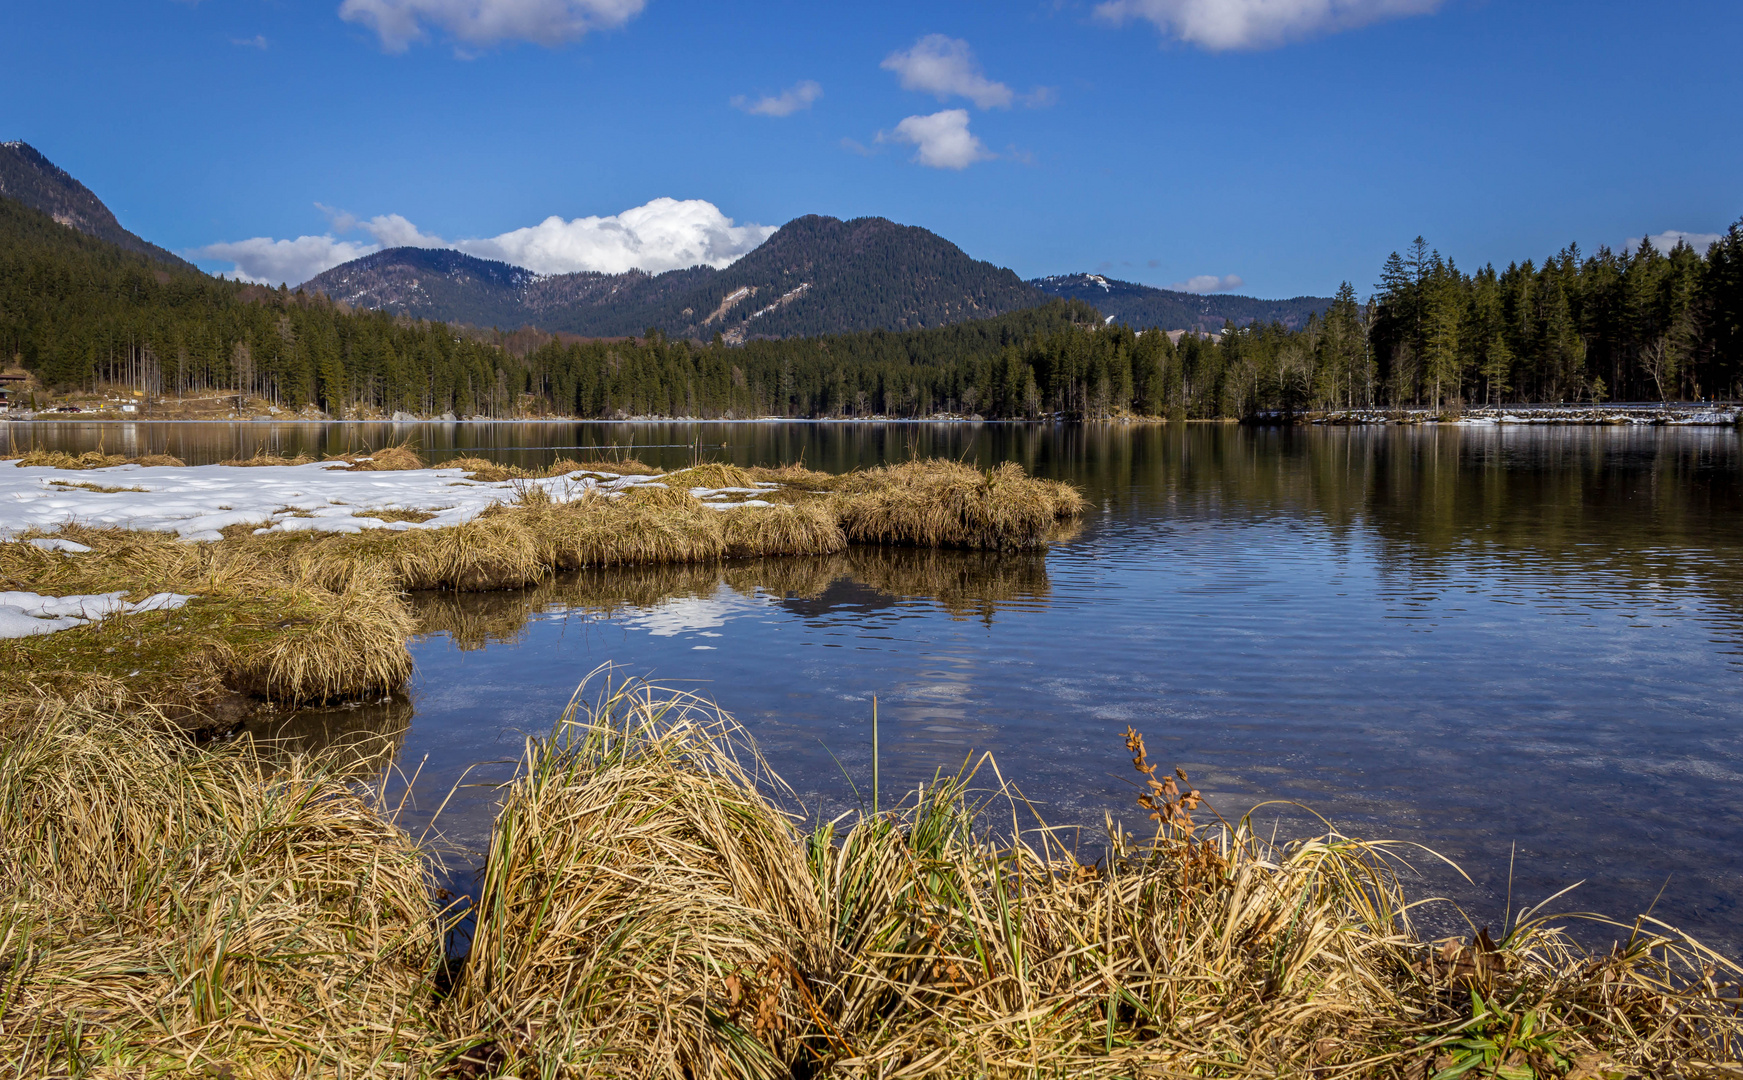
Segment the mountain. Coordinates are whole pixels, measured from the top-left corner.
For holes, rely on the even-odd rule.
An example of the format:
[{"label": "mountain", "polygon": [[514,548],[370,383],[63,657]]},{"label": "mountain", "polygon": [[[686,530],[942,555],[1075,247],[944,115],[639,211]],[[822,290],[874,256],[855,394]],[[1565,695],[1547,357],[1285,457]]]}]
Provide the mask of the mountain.
[{"label": "mountain", "polygon": [[525,325],[588,336],[627,336],[655,327],[671,337],[706,339],[719,332],[730,342],[880,329],[916,329],[994,316],[1042,304],[1049,298],[1005,269],[971,258],[953,244],[924,229],[873,217],[849,220],[813,215],[792,220],[756,249],[721,271],[703,266],[652,275],[637,271],[614,275],[586,272],[549,276],[447,250],[391,249],[330,269],[301,286],[355,306],[390,310],[419,317],[506,327]]},{"label": "mountain", "polygon": [[1085,273],[1036,278],[1026,283],[1049,296],[1086,301],[1112,320],[1136,328],[1189,329],[1210,332],[1222,329],[1225,320],[1239,326],[1277,322],[1292,330],[1304,326],[1310,314],[1322,314],[1331,306],[1331,298],[1301,296],[1285,300],[1265,300],[1235,295],[1202,295],[1156,288]]},{"label": "mountain", "polygon": [[193,265],[164,249],[148,242],[122,227],[111,211],[88,188],[51,162],[26,142],[0,142],[0,194],[48,215],[60,224],[179,269],[197,271]]}]

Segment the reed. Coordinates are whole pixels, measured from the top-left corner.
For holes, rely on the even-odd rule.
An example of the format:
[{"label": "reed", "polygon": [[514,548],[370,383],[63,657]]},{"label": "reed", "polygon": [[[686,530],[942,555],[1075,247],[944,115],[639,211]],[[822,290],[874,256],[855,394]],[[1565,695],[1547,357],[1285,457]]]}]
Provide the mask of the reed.
[{"label": "reed", "polygon": [[1003,781],[976,794],[973,770],[935,780],[898,802],[799,834],[779,800],[786,789],[768,773],[736,725],[694,697],[633,685],[608,688],[583,715],[573,703],[550,738],[531,742],[493,834],[473,954],[441,1016],[445,1033],[493,1075],[792,1077],[1108,1077],[1173,1076],[1485,1077],[1732,1076],[1743,1042],[1735,965],[1667,929],[1636,923],[1628,943],[1607,956],[1586,956],[1555,921],[1527,912],[1501,941],[1423,942],[1415,931],[1392,847],[1328,832],[1286,844],[1258,836],[1250,820],[1211,817],[1183,775],[1159,774],[1136,732],[1127,733],[1155,832],[1138,839],[1111,822],[1102,857],[1087,863]]},{"label": "reed", "polygon": [[0,586],[59,595],[125,592],[132,601],[163,591],[195,596],[181,609],[111,617],[96,624],[49,635],[0,642],[0,726],[70,705],[144,715],[198,729],[232,719],[239,694],[289,705],[335,698],[374,697],[402,685],[412,668],[405,642],[415,626],[392,583],[376,568],[352,564],[328,587],[304,566],[285,556],[286,544],[261,538],[217,544],[185,545],[169,534],[72,527],[59,534],[92,548],[91,553],[71,558],[21,543],[0,544]]},{"label": "reed", "polygon": [[94,713],[65,710],[0,739],[0,1045],[7,1077],[399,1075],[422,1077],[1164,1077],[1502,1078],[1735,1077],[1743,1049],[1739,966],[1646,917],[1617,927],[1626,938],[1607,954],[1586,954],[1541,906],[1467,940],[1423,941],[1412,921],[1396,848],[1325,831],[1285,843],[1213,812],[1185,778],[1153,767],[1138,732],[1126,733],[1151,826],[1135,836],[1112,822],[1094,860],[1047,825],[989,759],[890,801],[875,786],[859,814],[802,829],[787,791],[732,720],[696,697],[631,682],[577,695],[548,737],[530,740],[492,830],[469,958],[442,978],[432,863],[395,824],[379,790],[346,778],[359,762],[239,744],[200,750]]},{"label": "reed", "polygon": [[1045,549],[1049,532],[1059,520],[1078,516],[1084,507],[1081,497],[1069,486],[1027,476],[1019,464],[1006,463],[986,472],[952,461],[930,460],[881,467],[843,476],[832,502],[847,537],[851,542],[1004,550]]},{"label": "reed", "polygon": [[194,750],[93,713],[65,712],[0,741],[0,964],[0,1076],[34,1077],[383,1075],[415,1067],[430,1039],[430,979],[440,954],[437,913],[429,897],[429,859],[389,819],[385,805],[307,757],[268,761],[246,743],[217,750]]},{"label": "reed", "polygon": [[696,699],[633,687],[613,687],[591,711],[572,705],[548,739],[531,742],[494,828],[470,958],[442,1012],[443,1027],[494,1075],[582,1075],[598,1077],[790,1076],[809,1015],[791,974],[814,967],[821,917],[794,825],[758,791],[759,762],[731,724]]},{"label": "reed", "polygon": [[316,459],[301,451],[294,456],[286,456],[261,446],[252,456],[245,458],[231,458],[218,463],[230,467],[274,467],[310,464]]},{"label": "reed", "polygon": [[73,471],[108,468],[131,464],[149,467],[156,466],[184,467],[185,463],[179,458],[167,454],[147,455],[130,458],[122,455],[110,455],[97,451],[89,451],[76,456],[62,452],[37,449],[20,455],[10,455],[0,460],[16,460],[21,467],[42,467]]}]

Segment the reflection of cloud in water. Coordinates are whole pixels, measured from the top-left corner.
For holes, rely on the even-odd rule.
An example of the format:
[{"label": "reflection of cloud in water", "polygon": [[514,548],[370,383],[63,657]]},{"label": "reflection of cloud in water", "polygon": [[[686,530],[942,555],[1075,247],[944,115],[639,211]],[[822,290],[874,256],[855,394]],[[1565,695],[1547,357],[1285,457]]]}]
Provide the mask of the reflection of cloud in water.
[{"label": "reflection of cloud in water", "polygon": [[613,620],[622,626],[644,630],[655,637],[673,637],[682,633],[705,631],[724,626],[729,619],[750,611],[757,603],[723,588],[711,598],[688,597],[676,598],[650,606],[627,611],[617,615]]}]

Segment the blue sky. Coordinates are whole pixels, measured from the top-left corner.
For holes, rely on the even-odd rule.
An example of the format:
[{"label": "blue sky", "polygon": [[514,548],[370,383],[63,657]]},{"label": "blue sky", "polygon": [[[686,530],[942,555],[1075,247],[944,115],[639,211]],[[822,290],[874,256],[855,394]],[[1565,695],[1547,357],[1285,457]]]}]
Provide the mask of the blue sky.
[{"label": "blue sky", "polygon": [[547,270],[731,259],[798,214],[878,215],[927,228],[1026,277],[1091,269],[1158,286],[1189,282],[1262,296],[1330,293],[1345,278],[1366,292],[1386,255],[1419,234],[1466,266],[1545,256],[1572,240],[1587,249],[1669,231],[1713,235],[1743,214],[1742,3],[1683,0],[1144,0],[720,5],[671,0],[60,0],[8,4],[0,15],[0,140],[25,139],[94,189],[133,231],[219,270],[285,277],[382,242],[452,243]]}]

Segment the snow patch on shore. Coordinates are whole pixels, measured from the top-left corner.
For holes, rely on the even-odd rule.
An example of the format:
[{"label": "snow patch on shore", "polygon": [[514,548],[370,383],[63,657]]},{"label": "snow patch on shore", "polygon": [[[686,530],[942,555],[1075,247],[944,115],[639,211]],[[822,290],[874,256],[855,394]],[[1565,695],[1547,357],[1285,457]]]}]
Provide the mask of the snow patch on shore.
[{"label": "snow patch on shore", "polygon": [[[351,471],[343,461],[281,466],[121,466],[76,472],[0,461],[0,542],[31,530],[52,532],[68,524],[175,533],[188,542],[221,540],[223,529],[235,525],[253,526],[256,533],[312,531],[354,533],[370,530],[436,529],[468,522],[493,505],[513,502],[530,489],[542,489],[553,502],[568,502],[594,494],[614,498],[637,486],[665,487],[659,476],[624,476],[601,472],[579,472],[557,477],[488,482],[471,480],[460,467],[393,471]],[[780,485],[766,483],[755,488],[689,489],[691,494],[717,509],[769,505],[760,499],[734,500],[743,495],[764,494]],[[424,522],[390,522],[364,515],[373,511],[409,511],[434,515]],[[88,549],[62,537],[29,540],[38,547],[73,554]],[[83,486],[69,486],[67,478],[74,475]],[[143,490],[99,491],[104,487]]]},{"label": "snow patch on shore", "polygon": [[[473,481],[459,468],[369,472],[348,470],[344,461],[257,467],[222,466],[154,467],[127,465],[78,472],[78,479],[98,487],[134,487],[143,491],[106,492],[52,483],[73,475],[63,470],[0,461],[0,541],[30,530],[52,531],[69,524],[176,533],[187,541],[217,541],[226,526],[250,525],[258,532],[314,531],[356,533],[371,529],[403,530],[439,528],[468,522],[493,505],[515,501],[523,491],[538,487],[559,503],[597,492],[614,495],[635,486],[658,482],[657,478],[594,473],[498,482]],[[425,522],[387,522],[359,513],[397,510],[434,514]]]},{"label": "snow patch on shore", "polygon": [[57,597],[27,592],[0,592],[0,639],[11,639],[52,633],[96,622],[111,615],[179,608],[195,597],[165,592],[131,604],[125,601],[125,592]]}]

